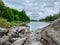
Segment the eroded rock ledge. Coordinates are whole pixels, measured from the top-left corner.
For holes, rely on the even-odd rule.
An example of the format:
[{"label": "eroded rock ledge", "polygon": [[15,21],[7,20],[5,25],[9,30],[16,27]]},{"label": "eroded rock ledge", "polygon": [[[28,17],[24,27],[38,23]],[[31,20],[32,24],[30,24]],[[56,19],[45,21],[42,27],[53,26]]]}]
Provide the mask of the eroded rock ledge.
[{"label": "eroded rock ledge", "polygon": [[51,24],[46,27],[42,29],[41,34],[41,41],[43,45],[60,45],[60,18],[58,19],[53,22],[51,23],[53,24]]}]

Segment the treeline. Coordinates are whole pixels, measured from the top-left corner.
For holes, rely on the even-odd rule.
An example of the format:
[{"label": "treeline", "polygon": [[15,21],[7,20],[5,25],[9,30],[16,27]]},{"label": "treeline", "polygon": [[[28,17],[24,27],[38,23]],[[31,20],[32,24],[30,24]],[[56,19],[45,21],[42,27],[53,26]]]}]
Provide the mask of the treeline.
[{"label": "treeline", "polygon": [[40,19],[40,21],[53,21],[59,18],[60,18],[60,11],[58,14],[50,15],[51,16],[46,16],[44,19]]},{"label": "treeline", "polygon": [[26,14],[27,13],[23,10],[21,11],[15,10],[17,9],[12,9],[8,7],[7,8],[1,0],[0,1],[0,18],[8,19],[6,20],[10,22],[13,21],[22,21],[23,22],[31,20],[30,19]]}]

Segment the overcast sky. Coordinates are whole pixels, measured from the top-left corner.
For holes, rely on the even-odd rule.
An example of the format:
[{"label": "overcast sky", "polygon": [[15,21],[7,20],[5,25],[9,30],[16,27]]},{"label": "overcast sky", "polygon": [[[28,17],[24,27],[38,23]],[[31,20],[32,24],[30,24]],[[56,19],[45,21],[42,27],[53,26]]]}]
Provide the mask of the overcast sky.
[{"label": "overcast sky", "polygon": [[26,12],[28,16],[30,16],[31,19],[37,19],[37,20],[51,14],[58,13],[60,10],[60,0],[3,0],[5,4],[6,5],[12,8],[14,8],[20,10],[25,9]]}]

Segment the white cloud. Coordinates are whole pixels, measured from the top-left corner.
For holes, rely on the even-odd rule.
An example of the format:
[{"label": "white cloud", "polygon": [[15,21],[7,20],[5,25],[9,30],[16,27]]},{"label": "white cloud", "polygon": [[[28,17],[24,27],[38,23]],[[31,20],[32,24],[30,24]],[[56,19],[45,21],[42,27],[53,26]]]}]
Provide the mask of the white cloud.
[{"label": "white cloud", "polygon": [[[3,0],[7,6],[20,10],[25,9],[27,13],[30,17],[35,19],[36,18],[37,19],[38,19],[45,16],[56,13],[60,11],[60,0]],[[43,15],[43,16],[42,17],[42,15]],[[35,18],[34,18],[34,17],[35,17]]]}]

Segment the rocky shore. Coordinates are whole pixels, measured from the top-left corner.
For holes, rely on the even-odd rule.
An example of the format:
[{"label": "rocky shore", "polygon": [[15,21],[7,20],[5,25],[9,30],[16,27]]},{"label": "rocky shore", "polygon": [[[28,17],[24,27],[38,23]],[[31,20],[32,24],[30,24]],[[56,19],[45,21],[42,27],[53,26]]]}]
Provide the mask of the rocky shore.
[{"label": "rocky shore", "polygon": [[14,26],[9,29],[4,28],[0,28],[0,45],[60,45],[60,18],[54,21],[49,25],[48,26],[41,29],[39,29],[36,31],[31,32],[29,29],[29,27],[21,26]]},{"label": "rocky shore", "polygon": [[31,32],[30,32],[28,27],[20,26],[13,26],[15,27],[11,27],[8,31],[6,28],[0,28],[0,45],[23,45],[25,41],[26,41],[29,36]]},{"label": "rocky shore", "polygon": [[43,45],[60,45],[60,18],[56,20],[46,27],[42,29],[41,34],[41,41]]}]

